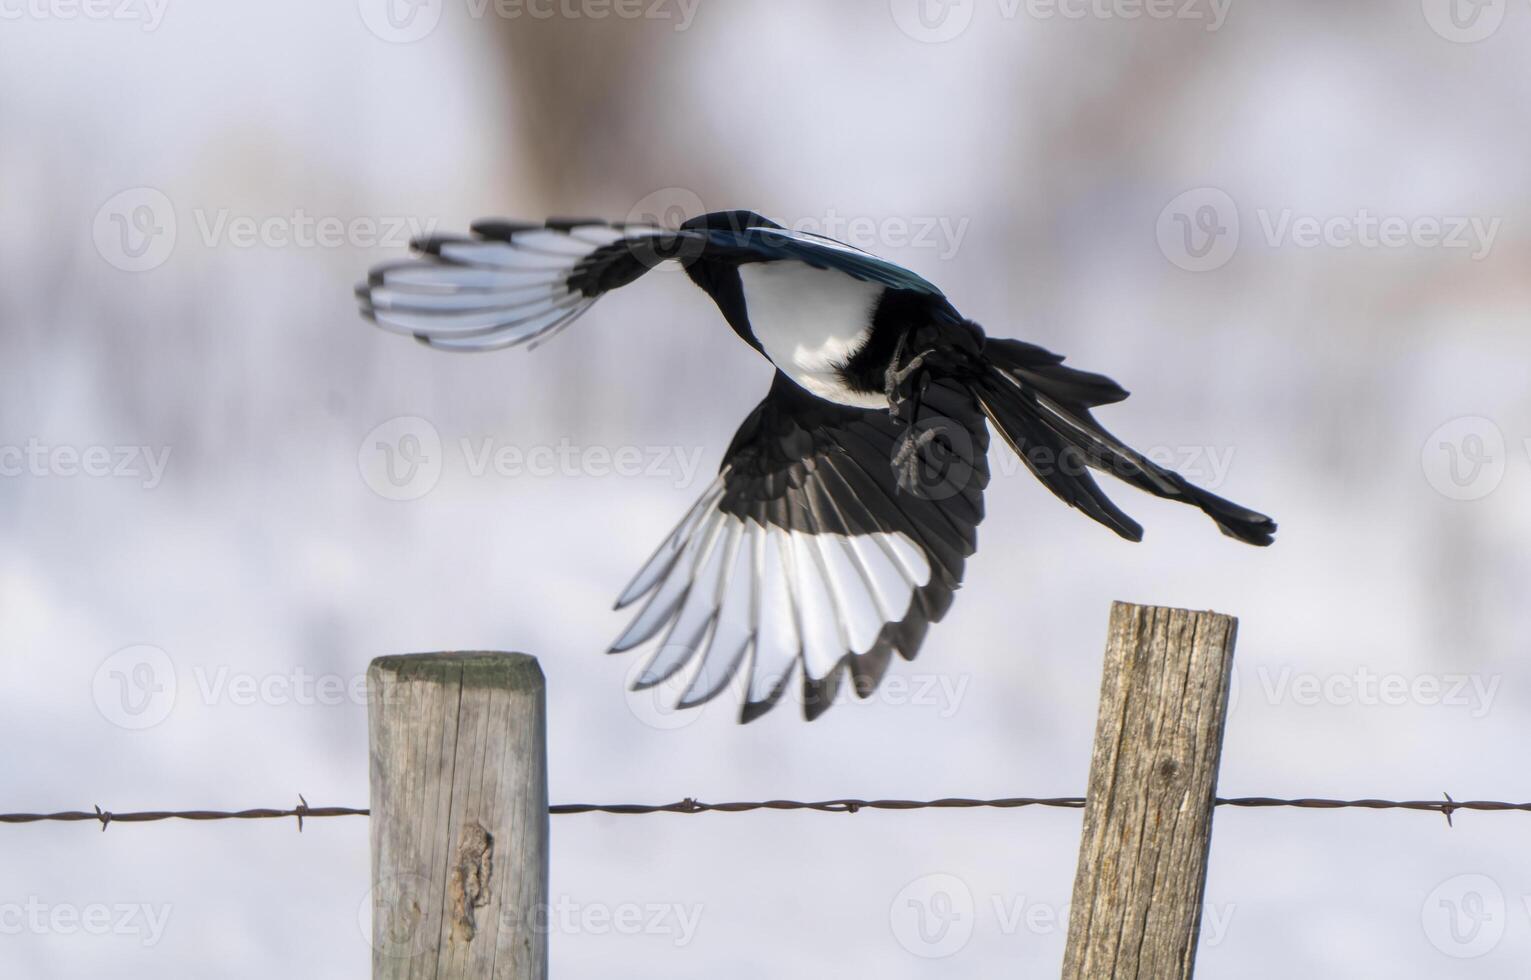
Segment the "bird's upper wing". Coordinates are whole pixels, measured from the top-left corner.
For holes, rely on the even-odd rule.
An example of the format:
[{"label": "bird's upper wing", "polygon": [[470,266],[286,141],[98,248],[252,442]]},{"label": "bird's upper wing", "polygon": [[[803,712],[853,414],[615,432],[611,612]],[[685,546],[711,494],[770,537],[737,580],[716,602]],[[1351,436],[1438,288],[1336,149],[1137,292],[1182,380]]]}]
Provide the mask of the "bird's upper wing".
[{"label": "bird's upper wing", "polygon": [[828,237],[804,231],[756,226],[739,230],[709,229],[698,233],[706,235],[705,255],[722,255],[732,251],[737,259],[744,261],[797,261],[820,269],[834,269],[859,280],[876,283],[893,289],[910,291],[936,297],[945,297],[939,288],[911,271],[863,250]]},{"label": "bird's upper wing", "polygon": [[541,225],[494,219],[474,223],[471,236],[431,236],[410,244],[418,258],[377,266],[357,289],[363,314],[385,329],[413,336],[429,346],[449,351],[478,352],[528,344],[534,347],[576,320],[604,293],[633,281],[667,259],[687,263],[705,258],[736,262],[793,261],[840,271],[856,279],[940,297],[939,289],[910,271],[864,251],[823,236],[777,228],[665,230],[654,226],[611,224],[592,219],[552,219]]},{"label": "bird's upper wing", "polygon": [[769,395],[743,423],[725,457],[719,476],[621,595],[617,608],[647,599],[612,651],[623,652],[664,634],[659,646],[636,680],[636,690],[669,682],[684,686],[678,706],[689,707],[716,697],[743,670],[742,721],[756,717],[778,701],[800,663],[805,714],[813,719],[832,702],[847,671],[863,698],[876,688],[894,651],[912,660],[930,623],[942,618],[962,577],[965,559],[974,549],[987,474],[987,430],[968,392],[937,383],[923,396],[930,413],[914,433],[940,428],[944,440],[917,443],[923,466],[914,484],[895,462],[911,429],[883,412],[844,407],[814,397],[778,372]]},{"label": "bird's upper wing", "polygon": [[542,225],[495,220],[474,223],[471,237],[443,236],[418,239],[411,246],[420,258],[375,267],[357,291],[363,313],[383,328],[415,337],[431,347],[455,351],[484,351],[543,341],[580,316],[606,291],[628,284],[662,261],[678,257],[683,244],[697,237],[649,226],[613,225],[594,220],[556,218]]}]

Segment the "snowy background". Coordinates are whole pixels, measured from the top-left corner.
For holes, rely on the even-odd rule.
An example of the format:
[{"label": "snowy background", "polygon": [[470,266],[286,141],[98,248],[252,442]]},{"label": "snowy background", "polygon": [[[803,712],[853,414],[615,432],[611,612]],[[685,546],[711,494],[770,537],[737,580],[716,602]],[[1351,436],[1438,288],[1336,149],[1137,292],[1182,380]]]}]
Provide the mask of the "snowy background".
[{"label": "snowy background", "polygon": [[[351,693],[374,655],[441,649],[521,649],[542,659],[550,697],[551,796],[555,801],[1067,795],[1083,791],[1111,599],[1214,608],[1241,616],[1239,682],[1219,787],[1224,794],[1531,799],[1525,756],[1531,713],[1531,506],[1530,6],[1524,0],[1241,3],[1209,0],[956,0],[944,2],[408,0],[317,3],[0,2],[0,810],[213,808],[366,803],[366,710]],[[1274,549],[1240,547],[1190,510],[1111,488],[1148,534],[1134,547],[1060,505],[1000,450],[978,553],[952,612],[884,694],[805,724],[789,705],[744,728],[722,706],[676,717],[623,692],[635,660],[601,653],[626,621],[609,602],[701,488],[770,375],[680,275],[648,276],[539,351],[455,358],[373,330],[356,316],[350,288],[370,264],[399,256],[410,229],[456,230],[480,215],[641,217],[737,207],[852,240],[930,277],[993,334],[1025,337],[1117,378],[1136,395],[1101,414],[1118,433],[1282,523]],[[554,818],[552,967],[559,978],[1056,976],[1081,821],[1073,810]],[[367,821],[290,822],[0,827],[0,975],[10,978],[366,977]],[[1217,818],[1199,974],[1211,977],[1523,978],[1531,947],[1531,864],[1524,815],[1343,812],[1222,810]],[[379,479],[379,441],[423,464],[402,490]],[[485,446],[543,462],[501,472],[473,464]],[[614,474],[600,460],[624,450],[645,472]]]}]

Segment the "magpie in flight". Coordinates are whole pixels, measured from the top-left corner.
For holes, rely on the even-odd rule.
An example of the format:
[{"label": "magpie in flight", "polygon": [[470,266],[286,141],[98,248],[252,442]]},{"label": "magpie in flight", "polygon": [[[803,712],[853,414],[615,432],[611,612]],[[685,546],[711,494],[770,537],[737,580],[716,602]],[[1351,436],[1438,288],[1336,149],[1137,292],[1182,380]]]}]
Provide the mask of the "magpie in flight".
[{"label": "magpie in flight", "polygon": [[1062,357],[1023,341],[991,338],[960,314],[940,289],[909,270],[827,237],[787,229],[752,212],[732,210],[692,218],[676,229],[582,220],[476,222],[469,237],[431,237],[412,243],[418,258],[377,267],[357,290],[363,313],[379,326],[446,351],[475,352],[538,344],[560,332],[607,292],[635,281],[661,262],[676,261],[715,302],[730,328],[777,369],[769,391],[733,437],[716,478],[620,596],[618,609],[643,601],[612,653],[660,640],[633,686],[643,690],[673,680],[686,686],[677,706],[693,707],[717,696],[742,674],[741,722],[761,716],[800,676],[804,713],[811,720],[831,705],[847,677],[861,698],[875,690],[895,654],[912,660],[928,630],[950,607],[983,514],[990,426],[1052,493],[1128,540],[1141,540],[1142,528],[1105,496],[1089,471],[1098,469],[1149,493],[1199,507],[1229,536],[1254,545],[1270,545],[1277,526],[1271,519],[1200,489],[1120,442],[1096,421],[1090,410],[1128,397],[1110,378],[1064,366]]}]

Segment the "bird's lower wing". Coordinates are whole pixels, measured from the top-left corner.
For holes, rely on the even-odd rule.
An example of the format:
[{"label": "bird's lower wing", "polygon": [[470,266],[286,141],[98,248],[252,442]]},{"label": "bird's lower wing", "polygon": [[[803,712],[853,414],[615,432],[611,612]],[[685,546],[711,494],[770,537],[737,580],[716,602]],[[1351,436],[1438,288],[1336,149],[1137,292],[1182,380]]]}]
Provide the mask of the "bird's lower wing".
[{"label": "bird's lower wing", "polygon": [[[941,430],[942,438],[910,441],[910,428],[881,412],[844,407],[816,398],[779,373],[768,395],[738,430],[718,477],[622,594],[617,608],[646,600],[612,650],[620,653],[659,638],[659,644],[634,684],[638,690],[673,682],[681,689],[678,707],[698,705],[720,695],[743,671],[741,720],[749,721],[779,701],[794,673],[801,672],[804,713],[811,719],[832,704],[847,673],[860,696],[868,696],[882,679],[894,651],[912,660],[928,627],[945,613],[975,545],[987,475],[987,430],[966,391],[935,385],[925,396],[928,415],[914,434]],[[900,463],[910,445],[921,458],[919,473]]]},{"label": "bird's lower wing", "polygon": [[357,291],[363,314],[385,329],[412,336],[435,348],[469,353],[543,342],[580,316],[605,292],[634,281],[660,262],[676,257],[687,235],[648,226],[612,225],[594,220],[552,220],[540,225],[494,220],[474,223],[471,237],[440,236],[416,240],[410,246],[419,258],[375,267]]}]

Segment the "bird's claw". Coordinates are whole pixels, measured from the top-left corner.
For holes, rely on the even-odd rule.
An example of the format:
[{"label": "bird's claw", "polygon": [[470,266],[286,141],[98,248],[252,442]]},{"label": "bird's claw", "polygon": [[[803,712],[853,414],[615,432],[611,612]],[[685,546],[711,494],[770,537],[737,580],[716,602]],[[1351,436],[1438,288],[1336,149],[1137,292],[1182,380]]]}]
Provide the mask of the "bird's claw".
[{"label": "bird's claw", "polygon": [[886,378],[886,393],[889,405],[890,418],[912,424],[918,419],[921,400],[931,381],[928,359],[934,352],[928,350],[906,360],[901,367],[897,357],[889,366]]}]

